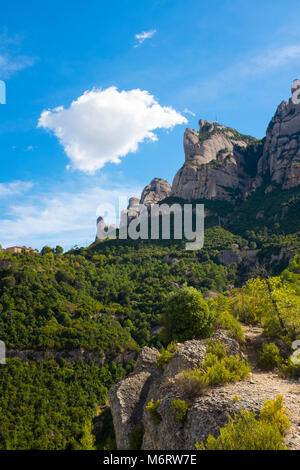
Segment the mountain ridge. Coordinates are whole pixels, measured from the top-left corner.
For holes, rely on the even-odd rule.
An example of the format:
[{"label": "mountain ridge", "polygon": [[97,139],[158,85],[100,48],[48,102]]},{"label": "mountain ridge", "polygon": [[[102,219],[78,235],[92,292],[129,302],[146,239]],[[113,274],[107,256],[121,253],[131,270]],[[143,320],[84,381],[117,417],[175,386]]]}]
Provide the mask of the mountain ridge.
[{"label": "mountain ridge", "polygon": [[265,185],[265,194],[279,188],[286,190],[300,186],[300,105],[293,102],[291,97],[288,102],[282,101],[278,107],[266,130],[266,136],[262,139],[257,139],[251,136],[240,133],[235,129],[223,125],[217,122],[211,123],[204,119],[199,119],[199,131],[189,128],[185,130],[183,141],[185,160],[184,164],[177,172],[171,185],[161,178],[154,178],[143,190],[140,202],[149,205],[159,202],[169,196],[189,201],[198,199],[217,200],[223,200],[240,203],[246,200],[259,188]]}]

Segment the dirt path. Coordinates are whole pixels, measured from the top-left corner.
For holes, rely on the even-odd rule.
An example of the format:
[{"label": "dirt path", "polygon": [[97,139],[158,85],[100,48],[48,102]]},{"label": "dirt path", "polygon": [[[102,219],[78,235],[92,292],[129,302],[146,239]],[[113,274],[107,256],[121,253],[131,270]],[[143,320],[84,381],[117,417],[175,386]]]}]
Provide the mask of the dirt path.
[{"label": "dirt path", "polygon": [[248,381],[251,385],[251,389],[262,396],[274,398],[281,393],[284,397],[284,405],[290,414],[291,427],[286,437],[286,444],[295,449],[300,449],[300,382],[296,380],[281,378],[276,371],[266,372],[257,368],[256,363],[256,351],[261,345],[264,340],[263,333],[263,329],[259,327],[255,327],[243,326],[246,343],[246,352],[250,364],[252,368]]}]

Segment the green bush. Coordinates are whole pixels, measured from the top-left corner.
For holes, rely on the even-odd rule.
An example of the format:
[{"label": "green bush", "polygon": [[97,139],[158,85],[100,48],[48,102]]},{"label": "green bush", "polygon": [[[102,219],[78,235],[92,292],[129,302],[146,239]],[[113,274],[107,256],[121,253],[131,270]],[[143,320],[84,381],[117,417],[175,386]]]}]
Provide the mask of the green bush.
[{"label": "green bush", "polygon": [[240,380],[246,377],[251,370],[249,364],[236,355],[227,356],[225,347],[222,343],[216,342],[209,342],[205,360],[200,368],[192,369],[188,371],[183,371],[176,379],[177,387],[184,393],[192,398],[202,394],[205,388],[209,386],[214,386]]},{"label": "green bush", "polygon": [[221,359],[227,356],[226,348],[224,344],[221,342],[217,340],[208,340],[207,342],[206,353],[205,364],[206,362],[209,354],[211,354],[219,359]]},{"label": "green bush", "polygon": [[211,355],[208,359],[207,366],[206,364],[207,369],[205,373],[205,378],[207,379],[209,386],[214,386],[227,383],[236,381],[241,380],[247,376],[251,370],[249,365],[245,361],[240,359],[239,356],[233,356],[233,355],[224,358],[220,361]]},{"label": "green bush", "polygon": [[287,362],[281,365],[281,374],[285,377],[296,379],[300,378],[300,364],[297,364],[293,363],[291,359],[289,358]]},{"label": "green bush", "polygon": [[281,394],[274,400],[267,400],[257,419],[253,411],[241,411],[240,415],[234,415],[224,427],[220,429],[220,435],[216,438],[211,435],[207,438],[206,443],[196,443],[197,450],[285,450],[284,438],[285,432],[290,428],[290,423],[286,411],[283,407],[283,398]]},{"label": "green bush", "polygon": [[130,450],[139,450],[141,449],[144,433],[144,428],[143,424],[136,426],[131,432],[129,436],[129,446]]},{"label": "green bush", "polygon": [[159,399],[155,402],[154,403],[153,398],[146,406],[146,408],[148,411],[150,415],[150,417],[154,424],[158,424],[161,422],[162,418],[157,409],[160,403],[160,399]]},{"label": "green bush", "polygon": [[274,368],[274,367],[278,367],[282,363],[282,359],[278,347],[273,343],[265,344],[265,342],[262,346],[262,350],[258,352],[257,359],[257,363],[260,368],[266,370],[270,370]]},{"label": "green bush", "polygon": [[187,403],[183,400],[178,399],[174,399],[171,403],[170,407],[175,414],[176,416],[176,420],[179,421],[183,421],[186,417],[189,407],[188,403]]},{"label": "green bush", "polygon": [[210,337],[212,330],[212,324],[214,320],[214,316],[207,303],[203,298],[201,293],[192,287],[185,287],[169,294],[167,301],[167,309],[166,314],[160,317],[162,325],[164,326],[163,339],[168,342],[175,340],[181,342],[183,342],[195,338],[201,338]]},{"label": "green bush", "polygon": [[244,343],[245,340],[243,330],[240,322],[233,316],[232,312],[231,299],[221,294],[215,300],[211,301],[211,308],[215,309],[215,314],[214,329],[219,329],[219,328],[228,330],[236,340],[240,343]]},{"label": "green bush", "polygon": [[172,359],[173,355],[178,349],[178,348],[175,342],[171,342],[166,349],[163,347],[162,346],[161,351],[157,358],[157,362],[160,368],[163,369],[164,369],[165,365]]}]

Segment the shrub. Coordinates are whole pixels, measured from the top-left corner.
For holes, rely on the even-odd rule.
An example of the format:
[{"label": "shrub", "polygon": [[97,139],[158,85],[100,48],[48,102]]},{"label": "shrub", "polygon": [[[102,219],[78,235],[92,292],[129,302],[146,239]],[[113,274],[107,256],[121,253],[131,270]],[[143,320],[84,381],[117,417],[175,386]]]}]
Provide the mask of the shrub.
[{"label": "shrub", "polygon": [[281,394],[274,400],[267,400],[257,419],[253,411],[241,411],[240,415],[235,415],[229,418],[229,422],[220,430],[220,435],[216,438],[211,435],[207,438],[206,443],[196,443],[197,450],[285,450],[284,439],[284,434],[290,426],[286,411],[283,407],[283,398]]},{"label": "shrub", "polygon": [[299,296],[297,293],[297,286],[291,285],[277,277],[262,279],[249,279],[242,288],[235,292],[231,300],[232,312],[237,318],[246,323],[255,323],[260,322],[264,328],[265,334],[271,338],[281,337],[292,340],[297,338],[300,333],[300,317],[299,313],[300,309]]},{"label": "shrub", "polygon": [[248,375],[250,371],[250,367],[246,361],[240,359],[239,355],[233,355],[227,356],[225,345],[217,341],[209,341],[208,343],[206,357],[203,366],[205,370],[205,376],[208,380],[208,384],[212,386],[214,385],[223,384],[234,381],[240,380]]},{"label": "shrub", "polygon": [[226,348],[224,344],[219,341],[215,340],[208,340],[207,342],[206,355],[206,363],[209,354],[211,354],[219,359],[221,359],[227,356]]},{"label": "shrub", "polygon": [[160,403],[160,399],[159,399],[155,402],[154,403],[153,398],[146,406],[146,408],[148,411],[150,415],[150,417],[154,424],[158,424],[161,422],[162,418],[157,409]]},{"label": "shrub", "polygon": [[300,378],[300,364],[297,364],[293,363],[291,359],[289,358],[287,362],[281,365],[281,374],[285,377],[296,379]]},{"label": "shrub", "polygon": [[188,371],[184,371],[176,377],[176,381],[177,387],[184,393],[192,398],[202,394],[206,387],[218,385],[243,379],[248,375],[251,370],[249,364],[236,355],[227,356],[225,347],[221,342],[208,342],[206,357],[205,360],[200,368],[192,369]]},{"label": "shrub", "polygon": [[176,378],[176,385],[179,391],[189,397],[194,398],[202,394],[208,385],[208,381],[206,377],[205,378],[202,369],[192,369],[187,371],[182,371]]},{"label": "shrub", "polygon": [[129,436],[129,446],[130,450],[139,450],[141,449],[144,433],[144,428],[143,424],[136,426],[131,432]]},{"label": "shrub", "polygon": [[216,313],[215,314],[214,328],[217,329],[221,328],[229,331],[236,340],[240,343],[244,343],[244,335],[242,327],[240,322],[232,315],[231,310],[232,310],[231,303],[231,299],[228,298],[221,294],[217,298],[217,299],[211,302],[212,308],[214,308]]},{"label": "shrub", "polygon": [[210,337],[212,330],[212,324],[214,320],[214,316],[207,303],[203,298],[201,293],[192,287],[185,287],[170,294],[167,300],[167,305],[166,314],[160,317],[161,322],[164,327],[163,335],[163,339],[168,342],[175,340],[181,342],[183,342],[195,338],[201,338]]},{"label": "shrub", "polygon": [[210,386],[218,385],[236,381],[244,378],[248,375],[250,371],[250,367],[245,361],[240,359],[239,356],[233,356],[226,357],[221,360],[217,359],[211,355],[208,359],[210,364],[207,368],[205,375]]},{"label": "shrub", "polygon": [[238,402],[240,398],[239,397],[236,393],[232,398],[233,402],[236,403]]},{"label": "shrub", "polygon": [[189,407],[188,403],[187,403],[183,400],[178,399],[174,399],[171,403],[170,407],[175,414],[176,416],[176,420],[179,421],[183,421],[186,417]]},{"label": "shrub", "polygon": [[266,400],[264,406],[260,412],[260,419],[273,425],[273,426],[277,427],[281,434],[284,435],[289,428],[290,424],[287,412],[283,407],[283,395],[278,395],[275,400]]},{"label": "shrub", "polygon": [[281,365],[282,360],[279,349],[278,348],[274,343],[270,343],[268,344],[263,344],[262,347],[261,351],[258,352],[257,360],[258,366],[262,369],[266,370],[270,370]]},{"label": "shrub", "polygon": [[171,342],[165,350],[162,346],[161,351],[157,358],[157,362],[160,368],[163,369],[166,364],[172,359],[173,355],[178,349],[178,348],[175,342]]}]

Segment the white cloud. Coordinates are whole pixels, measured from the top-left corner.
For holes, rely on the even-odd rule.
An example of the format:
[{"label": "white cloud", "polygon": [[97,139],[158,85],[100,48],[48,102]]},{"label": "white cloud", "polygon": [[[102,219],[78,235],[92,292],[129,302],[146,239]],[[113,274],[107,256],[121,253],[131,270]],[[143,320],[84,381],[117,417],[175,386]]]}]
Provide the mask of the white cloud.
[{"label": "white cloud", "polygon": [[187,108],[183,108],[185,109],[182,111],[184,114],[188,114],[194,117],[197,115],[192,111]]},{"label": "white cloud", "polygon": [[2,198],[15,195],[21,195],[27,192],[32,188],[33,184],[30,182],[14,181],[16,182],[4,183],[0,183],[0,198]]},{"label": "white cloud", "polygon": [[151,38],[155,35],[156,31],[156,29],[155,29],[148,31],[144,31],[141,33],[135,35],[135,39],[139,42],[133,47],[137,47],[143,43],[146,39],[150,39]]},{"label": "white cloud", "polygon": [[184,94],[189,97],[197,101],[216,100],[220,95],[224,96],[228,92],[236,91],[240,87],[245,85],[246,80],[257,79],[261,80],[262,76],[273,73],[277,69],[295,64],[297,64],[300,58],[300,44],[297,43],[288,45],[266,49],[258,54],[243,58],[233,63],[229,66],[215,75],[199,84],[194,85],[186,88]]},{"label": "white cloud", "polygon": [[13,56],[7,53],[8,54],[0,54],[0,76],[5,79],[10,77],[12,75],[17,72],[33,65],[34,61],[32,58],[24,56]]},{"label": "white cloud", "polygon": [[[54,246],[59,244],[69,249],[76,244],[84,245],[93,241],[96,234],[96,217],[103,214],[101,208],[109,204],[115,207],[117,216],[119,199],[124,203],[119,209],[124,209],[130,196],[140,196],[142,188],[122,185],[116,185],[108,188],[91,187],[83,187],[78,193],[58,191],[44,192],[31,196],[17,204],[16,202],[6,209],[8,216],[0,220],[0,242],[4,247],[15,245],[27,245],[39,248],[47,244]],[[112,214],[110,219],[106,217],[105,222],[110,223],[115,222]]]},{"label": "white cloud", "polygon": [[300,59],[300,44],[296,44],[292,45],[289,45],[265,51],[265,53],[251,58],[248,63],[238,63],[236,67],[237,71],[241,76],[250,75],[255,75],[267,72],[273,69],[281,66],[297,59]]},{"label": "white cloud", "polygon": [[24,69],[33,65],[35,61],[34,58],[24,55],[19,52],[21,41],[22,43],[22,38],[18,36],[9,37],[6,28],[0,35],[0,75],[2,79],[6,79],[19,71]]},{"label": "white cloud", "polygon": [[93,173],[104,166],[107,162],[120,163],[120,158],[131,152],[136,152],[140,143],[146,140],[153,141],[157,140],[157,136],[153,131],[160,128],[172,128],[178,124],[187,123],[187,119],[171,107],[167,106],[160,106],[157,100],[147,91],[136,89],[125,91],[118,91],[116,87],[110,87],[104,90],[98,89],[87,91],[76,100],[66,109],[62,106],[52,110],[43,111],[38,122],[38,126],[54,132],[72,163],[73,168],[89,173]]}]

